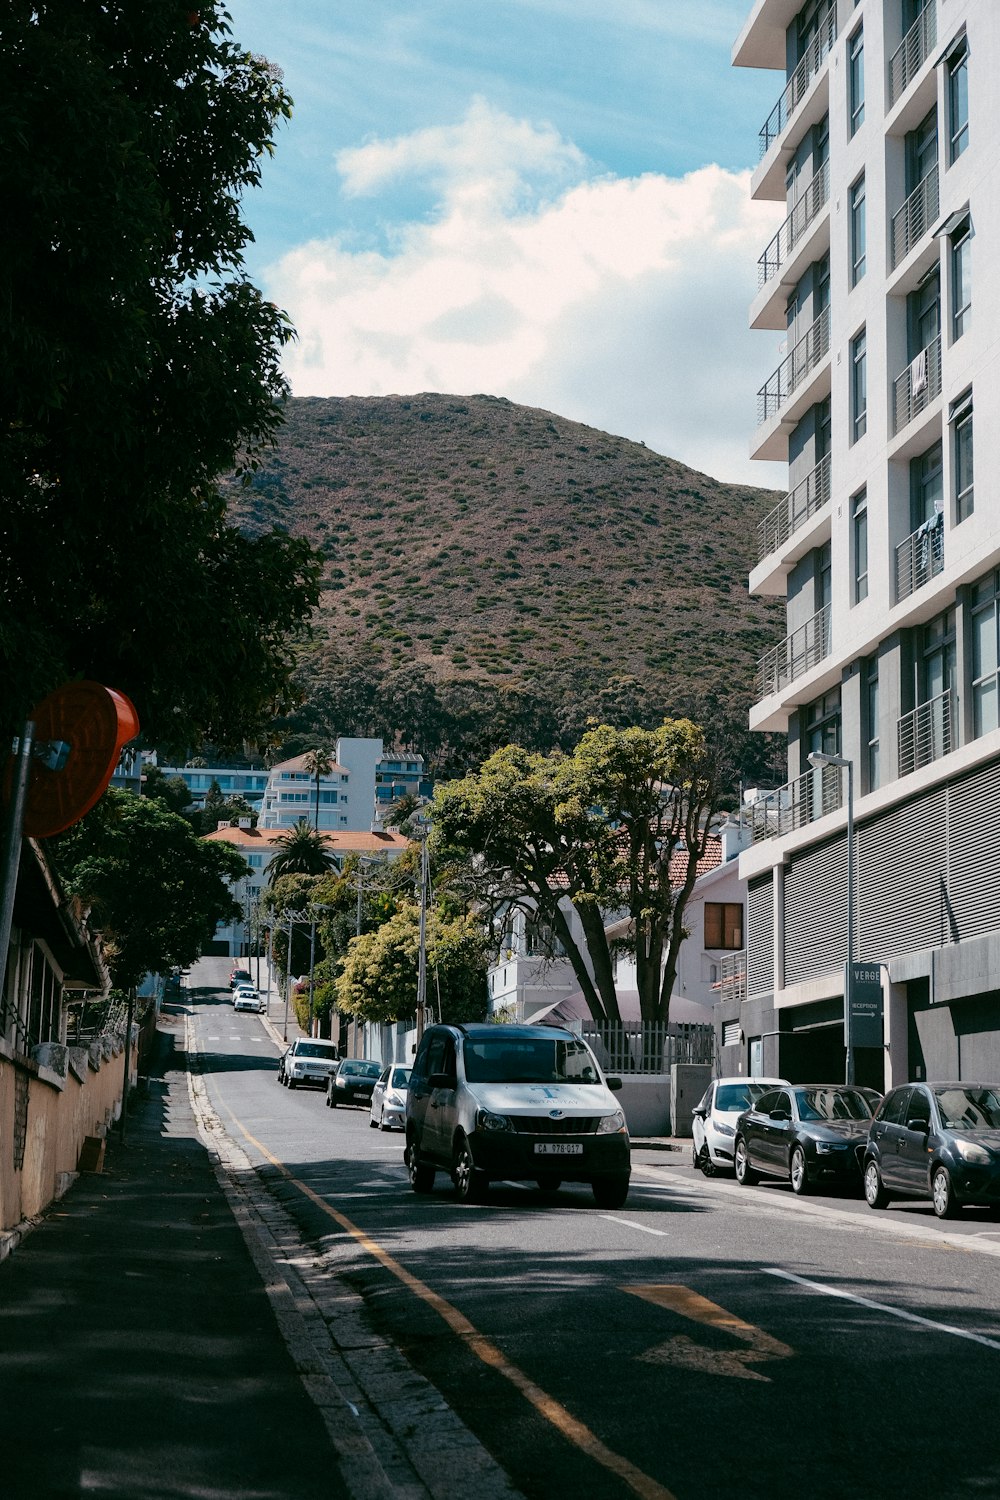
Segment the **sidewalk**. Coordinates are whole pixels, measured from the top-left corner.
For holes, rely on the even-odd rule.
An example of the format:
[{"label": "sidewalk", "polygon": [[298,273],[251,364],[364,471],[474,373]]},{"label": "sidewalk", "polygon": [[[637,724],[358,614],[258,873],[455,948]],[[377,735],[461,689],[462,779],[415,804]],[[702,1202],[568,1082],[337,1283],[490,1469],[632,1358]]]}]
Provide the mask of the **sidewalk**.
[{"label": "sidewalk", "polygon": [[196,1495],[281,1500],[325,1500],[349,1494],[327,1431],[281,1336],[268,1297],[195,1126],[184,1069],[182,1015],[165,1012],[147,1097],[138,1098],[128,1121],[127,1145],[110,1138],[104,1174],[81,1179],[0,1269],[0,1430],[5,1500],[42,1500],[98,1493],[106,1500],[143,1500]]}]

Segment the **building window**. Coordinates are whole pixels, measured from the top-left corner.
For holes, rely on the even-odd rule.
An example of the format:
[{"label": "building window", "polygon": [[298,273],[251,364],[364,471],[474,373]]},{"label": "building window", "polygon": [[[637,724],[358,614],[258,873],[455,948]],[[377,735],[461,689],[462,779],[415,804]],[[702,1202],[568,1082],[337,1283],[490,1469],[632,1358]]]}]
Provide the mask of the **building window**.
[{"label": "building window", "polygon": [[720,949],[737,950],[743,948],[743,908],[741,903],[722,903],[706,902],[704,908],[704,945],[706,949]]},{"label": "building window", "polygon": [[972,589],[971,633],[972,639],[972,682],[974,733],[977,737],[997,728],[1000,723],[998,708],[998,678],[1000,674],[1000,573],[994,571]]},{"label": "building window", "polygon": [[864,327],[851,342],[851,420],[852,442],[859,440],[867,431],[867,380],[866,357],[866,331]]},{"label": "building window", "polygon": [[914,531],[928,523],[935,522],[943,513],[944,503],[942,444],[936,441],[925,453],[911,460],[911,526]]},{"label": "building window", "polygon": [[864,121],[865,112],[864,63],[864,50],[863,27],[859,27],[849,41],[848,52],[849,133],[852,137]]},{"label": "building window", "polygon": [[252,854],[247,857],[248,866],[255,869],[262,867],[263,857],[261,854]]},{"label": "building window", "polygon": [[879,677],[878,656],[872,656],[865,664],[865,704],[867,743],[866,748],[866,776],[867,790],[871,791],[879,787],[880,775]]},{"label": "building window", "polygon": [[850,194],[850,250],[851,264],[850,283],[853,288],[865,274],[866,266],[866,208],[865,177],[863,173],[853,185]]},{"label": "building window", "polygon": [[964,35],[953,49],[947,60],[948,74],[948,95],[950,150],[950,161],[954,162],[965,150],[969,142],[968,52],[967,42]]},{"label": "building window", "polygon": [[922,658],[919,664],[920,680],[918,684],[920,703],[929,703],[955,691],[956,680],[955,609],[949,609],[931,621],[922,630]]},{"label": "building window", "polygon": [[970,221],[966,218],[951,236],[952,339],[957,341],[967,330],[971,320],[972,271],[971,260],[971,246],[972,234]]},{"label": "building window", "polygon": [[803,761],[804,768],[808,770],[808,755],[813,752],[839,755],[841,747],[841,705],[839,689],[834,689],[801,710]]},{"label": "building window", "polygon": [[854,603],[858,603],[868,597],[868,536],[867,491],[863,490],[852,498],[852,537],[854,580]]},{"label": "building window", "polygon": [[970,390],[953,404],[950,415],[953,437],[953,458],[955,501],[955,523],[959,523],[972,514],[974,507],[973,462],[973,419],[972,394]]}]

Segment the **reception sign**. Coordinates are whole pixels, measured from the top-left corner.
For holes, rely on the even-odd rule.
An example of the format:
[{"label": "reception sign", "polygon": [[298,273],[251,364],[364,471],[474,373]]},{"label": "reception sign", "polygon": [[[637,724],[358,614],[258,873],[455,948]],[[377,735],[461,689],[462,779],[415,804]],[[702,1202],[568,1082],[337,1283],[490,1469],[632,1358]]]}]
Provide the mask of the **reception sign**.
[{"label": "reception sign", "polygon": [[884,1047],[883,1022],[883,993],[882,982],[883,968],[879,965],[856,963],[845,967],[845,1045],[849,1047]]}]

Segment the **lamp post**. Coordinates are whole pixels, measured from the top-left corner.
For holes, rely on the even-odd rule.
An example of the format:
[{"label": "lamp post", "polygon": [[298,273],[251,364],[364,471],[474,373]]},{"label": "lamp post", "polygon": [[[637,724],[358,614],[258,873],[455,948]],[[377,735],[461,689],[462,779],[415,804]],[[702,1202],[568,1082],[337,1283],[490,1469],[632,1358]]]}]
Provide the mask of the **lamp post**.
[{"label": "lamp post", "polygon": [[847,957],[844,992],[845,1020],[846,1069],[845,1082],[850,1086],[854,1081],[853,1015],[852,1011],[854,980],[854,930],[855,882],[853,782],[853,761],[849,758],[816,751],[808,755],[809,763],[815,767],[833,766],[847,769],[848,788],[847,801],[847,884],[848,888]]}]

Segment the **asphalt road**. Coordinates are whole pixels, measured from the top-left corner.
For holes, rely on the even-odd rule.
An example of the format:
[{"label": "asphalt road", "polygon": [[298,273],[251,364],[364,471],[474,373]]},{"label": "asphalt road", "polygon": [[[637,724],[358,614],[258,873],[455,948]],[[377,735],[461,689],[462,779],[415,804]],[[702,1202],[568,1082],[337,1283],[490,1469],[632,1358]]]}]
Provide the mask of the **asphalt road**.
[{"label": "asphalt road", "polygon": [[223,983],[224,960],[206,960],[191,974],[191,1019],[210,1104],[299,1227],[304,1249],[361,1296],[371,1328],[391,1339],[434,1385],[530,1500],[640,1495],[656,1500],[707,1500],[738,1495],[772,1500],[900,1494],[910,1500],[982,1500],[1000,1496],[1000,1457],[995,1414],[1000,1371],[1000,1221],[974,1210],[953,1225],[940,1225],[922,1203],[875,1213],[850,1195],[799,1199],[780,1184],[748,1189],[692,1171],[687,1153],[635,1150],[629,1203],[616,1213],[597,1210],[588,1188],[571,1186],[547,1197],[528,1185],[496,1184],[485,1206],[458,1206],[443,1176],[430,1198],[411,1193],[403,1164],[401,1136],[369,1130],[367,1109],[326,1109],[320,1092],[282,1090],[275,1082],[276,1047],[257,1016],[233,1013],[227,992],[194,987]]}]

